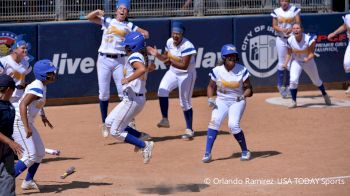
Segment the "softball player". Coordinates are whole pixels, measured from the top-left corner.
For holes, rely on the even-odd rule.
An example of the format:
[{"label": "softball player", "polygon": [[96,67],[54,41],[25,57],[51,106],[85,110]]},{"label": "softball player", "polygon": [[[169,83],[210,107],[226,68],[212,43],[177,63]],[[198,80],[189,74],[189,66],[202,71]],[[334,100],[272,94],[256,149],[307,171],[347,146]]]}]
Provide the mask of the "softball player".
[{"label": "softball player", "polygon": [[[343,17],[344,23],[343,25],[342,25],[337,29],[333,32],[328,35],[328,39],[331,39],[337,35],[345,31],[347,31],[347,35],[349,40],[348,44],[344,57],[344,69],[347,77],[350,81],[350,14],[347,14],[347,15]],[[347,90],[345,92],[346,94],[350,94],[350,85]]]},{"label": "softball player", "polygon": [[158,94],[161,112],[163,117],[157,125],[159,127],[170,127],[168,116],[168,98],[171,91],[178,87],[179,91],[180,104],[184,112],[186,127],[185,134],[181,137],[187,140],[193,138],[194,132],[192,128],[193,114],[191,99],[196,78],[195,59],[196,50],[191,42],[183,36],[185,29],[182,23],[178,21],[174,21],[172,24],[172,37],[167,40],[164,54],[159,54],[156,48],[148,47],[149,53],[162,61],[167,65],[171,66],[162,79],[158,90]]},{"label": "softball player", "polygon": [[292,103],[289,108],[296,108],[297,104],[296,100],[298,83],[302,70],[306,70],[305,71],[312,81],[314,85],[318,87],[322,93],[325,101],[326,105],[331,105],[331,101],[328,95],[325,90],[323,83],[319,76],[316,64],[314,60],[314,53],[316,42],[317,35],[311,35],[303,33],[303,29],[301,24],[293,24],[293,36],[289,37],[287,42],[288,46],[288,51],[286,57],[285,62],[283,66],[286,67],[288,63],[291,59],[290,72],[290,86],[289,86],[291,93],[292,99]]},{"label": "softball player", "polygon": [[121,82],[123,86],[123,92],[124,96],[122,100],[109,114],[106,119],[106,126],[112,136],[121,141],[134,145],[138,149],[142,149],[142,152],[145,165],[150,161],[154,144],[154,141],[144,141],[140,138],[144,136],[141,133],[127,125],[143,109],[146,99],[145,100],[147,73],[147,65],[145,59],[147,59],[147,53],[145,47],[144,36],[138,32],[132,32],[127,35],[121,45],[125,47],[126,52],[128,56],[127,63],[123,66],[124,72],[124,76]]},{"label": "softball player", "polygon": [[25,179],[21,185],[22,189],[39,189],[33,178],[45,154],[45,149],[39,133],[34,126],[34,120],[39,111],[44,107],[46,99],[46,86],[55,81],[55,73],[56,69],[50,60],[40,60],[34,64],[34,73],[36,80],[35,80],[27,86],[23,95],[19,101],[19,103],[16,107],[16,115],[14,125],[14,131],[12,136],[16,142],[20,144],[24,150],[22,158],[17,163],[15,166],[15,175],[16,177],[21,174],[24,170],[28,168],[28,172]]},{"label": "softball player", "polygon": [[[212,69],[209,74],[210,78],[209,84],[207,90],[208,102],[209,106],[213,108],[211,120],[209,123],[207,134],[206,150],[202,161],[206,163],[210,162],[212,157],[211,155],[212,147],[214,143],[220,127],[224,119],[228,116],[228,125],[231,132],[240,145],[242,151],[241,160],[249,160],[251,155],[250,151],[247,148],[244,133],[240,126],[240,121],[245,109],[246,103],[245,98],[253,95],[252,87],[250,83],[249,76],[250,75],[246,68],[242,65],[237,63],[238,61],[238,53],[235,46],[231,44],[225,44],[221,50],[221,56],[223,60],[223,64]],[[217,98],[213,99],[215,87],[216,88]]]},{"label": "softball player", "polygon": [[275,9],[271,14],[272,18],[272,24],[274,29],[277,33],[276,41],[276,45],[278,56],[277,85],[278,89],[282,97],[286,98],[290,96],[290,92],[288,88],[289,84],[289,75],[290,77],[289,68],[289,63],[287,67],[283,67],[284,62],[287,51],[287,39],[291,36],[292,28],[293,23],[300,23],[300,8],[295,7],[294,5],[290,5],[290,0],[279,0],[280,7]]},{"label": "softball player", "polygon": [[[118,91],[118,95],[122,100],[123,94],[121,80],[123,77],[123,66],[126,60],[126,54],[124,48],[121,44],[127,34],[136,31],[142,33],[146,38],[150,37],[147,31],[134,25],[132,22],[128,22],[127,18],[130,8],[130,0],[119,0],[116,5],[115,18],[104,17],[104,11],[100,10],[95,10],[87,15],[87,19],[97,24],[102,25],[103,34],[100,47],[98,51],[99,53],[97,64],[97,68],[99,91],[100,108],[102,120],[102,133],[106,133],[104,124],[107,116],[109,99],[110,97],[110,81],[112,76]],[[102,136],[106,137],[108,136],[104,135]]]}]

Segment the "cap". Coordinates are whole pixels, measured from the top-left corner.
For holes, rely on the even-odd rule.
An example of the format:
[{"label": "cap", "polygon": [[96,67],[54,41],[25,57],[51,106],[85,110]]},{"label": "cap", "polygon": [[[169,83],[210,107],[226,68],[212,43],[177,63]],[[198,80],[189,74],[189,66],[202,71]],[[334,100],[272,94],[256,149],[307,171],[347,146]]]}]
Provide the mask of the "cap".
[{"label": "cap", "polygon": [[0,75],[0,87],[9,87],[13,89],[15,89],[15,83],[12,77],[9,76],[5,74],[4,75]]},{"label": "cap", "polygon": [[122,5],[123,5],[129,10],[130,10],[130,6],[131,4],[130,0],[119,0],[116,5],[116,8],[118,8]]},{"label": "cap", "polygon": [[185,29],[182,22],[178,21],[173,21],[172,24],[172,32],[175,32],[182,33],[186,30]]}]

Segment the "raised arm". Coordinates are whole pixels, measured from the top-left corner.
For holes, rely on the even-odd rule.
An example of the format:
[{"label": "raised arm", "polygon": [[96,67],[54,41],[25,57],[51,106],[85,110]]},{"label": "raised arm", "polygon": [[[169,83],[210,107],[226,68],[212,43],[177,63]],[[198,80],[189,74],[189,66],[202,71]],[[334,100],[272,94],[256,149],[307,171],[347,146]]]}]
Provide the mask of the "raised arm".
[{"label": "raised arm", "polygon": [[88,20],[97,24],[100,24],[101,26],[101,17],[105,16],[104,15],[104,11],[102,10],[97,9],[97,10],[90,12],[87,16],[87,18]]}]

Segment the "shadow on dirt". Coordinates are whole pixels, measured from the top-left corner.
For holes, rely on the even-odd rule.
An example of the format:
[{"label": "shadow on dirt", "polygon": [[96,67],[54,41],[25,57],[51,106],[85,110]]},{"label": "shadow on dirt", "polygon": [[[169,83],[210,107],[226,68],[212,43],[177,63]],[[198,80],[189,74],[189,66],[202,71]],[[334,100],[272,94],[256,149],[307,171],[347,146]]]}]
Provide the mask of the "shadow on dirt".
[{"label": "shadow on dirt", "polygon": [[55,161],[59,161],[74,160],[78,160],[82,158],[74,157],[53,157],[51,158],[44,158],[41,163],[46,163]]},{"label": "shadow on dirt", "polygon": [[141,188],[137,190],[139,190],[141,194],[152,194],[165,195],[177,193],[182,192],[199,192],[204,189],[210,186],[206,184],[179,184],[174,186],[170,185],[158,185],[154,187],[148,188]]},{"label": "shadow on dirt", "polygon": [[[276,151],[251,151],[251,158],[250,160],[257,158],[267,158],[273,156],[275,156],[283,153]],[[241,153],[240,152],[236,152],[231,155],[232,156],[226,157],[215,159],[211,160],[214,161],[226,160],[230,159],[239,158],[241,157]]]}]

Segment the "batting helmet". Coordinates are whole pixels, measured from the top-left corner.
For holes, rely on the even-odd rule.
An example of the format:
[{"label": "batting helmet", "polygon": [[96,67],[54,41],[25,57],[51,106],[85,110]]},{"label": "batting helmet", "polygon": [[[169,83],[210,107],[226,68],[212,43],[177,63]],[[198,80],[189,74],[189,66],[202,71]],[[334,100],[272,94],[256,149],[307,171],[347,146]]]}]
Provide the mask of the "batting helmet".
[{"label": "batting helmet", "polygon": [[232,44],[227,44],[223,46],[221,50],[221,56],[223,60],[227,55],[233,54],[237,54],[238,56],[238,53],[235,46]]},{"label": "batting helmet", "polygon": [[34,65],[34,69],[33,69],[36,80],[37,79],[41,81],[43,81],[47,79],[47,73],[56,71],[57,70],[55,66],[54,66],[50,60],[46,59],[45,60],[41,60],[37,61]]},{"label": "batting helmet", "polygon": [[184,33],[185,29],[185,27],[184,27],[182,22],[178,21],[173,21],[172,24],[172,30],[173,32]]},{"label": "batting helmet", "polygon": [[143,35],[139,32],[131,32],[125,36],[125,40],[120,44],[125,47],[125,46],[129,46],[132,52],[136,52],[145,47],[145,39]]},{"label": "batting helmet", "polygon": [[131,4],[130,0],[120,0],[116,3],[116,7],[117,9],[122,5],[124,5],[129,11],[130,9],[130,4]]}]

